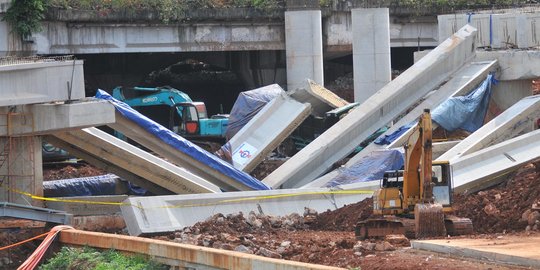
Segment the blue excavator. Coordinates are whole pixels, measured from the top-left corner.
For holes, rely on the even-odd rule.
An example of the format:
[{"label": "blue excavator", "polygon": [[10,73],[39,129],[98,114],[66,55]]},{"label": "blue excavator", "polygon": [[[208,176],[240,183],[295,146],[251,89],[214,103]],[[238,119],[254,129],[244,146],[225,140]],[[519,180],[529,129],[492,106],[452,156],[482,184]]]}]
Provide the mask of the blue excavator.
[{"label": "blue excavator", "polygon": [[207,114],[206,105],[202,102],[195,102],[185,93],[177,89],[168,86],[158,87],[123,87],[119,86],[113,89],[112,96],[117,99],[127,104],[144,115],[159,123],[174,132],[194,142],[201,141],[211,141],[221,143],[225,141],[225,133],[228,123],[228,114],[222,114],[215,115],[209,118]]}]

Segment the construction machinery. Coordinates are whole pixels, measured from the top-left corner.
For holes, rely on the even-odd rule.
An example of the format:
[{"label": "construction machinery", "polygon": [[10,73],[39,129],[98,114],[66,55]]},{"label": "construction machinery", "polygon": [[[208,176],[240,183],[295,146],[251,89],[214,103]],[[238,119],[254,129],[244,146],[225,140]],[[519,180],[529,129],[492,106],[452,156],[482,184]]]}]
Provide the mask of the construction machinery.
[{"label": "construction machinery", "polygon": [[168,86],[160,87],[132,87],[128,88],[119,86],[113,89],[112,96],[117,99],[127,104],[144,115],[159,123],[174,132],[190,140],[197,139],[220,142],[224,140],[228,122],[228,115],[224,114],[215,115],[209,118],[207,114],[206,105],[202,102],[194,102],[186,93]]},{"label": "construction machinery", "polygon": [[425,109],[404,147],[405,151],[405,161],[404,170],[386,172],[381,182],[381,188],[376,191],[373,196],[373,215],[368,219],[358,222],[355,228],[355,234],[358,239],[377,237],[383,237],[390,234],[402,234],[410,238],[419,238],[468,234],[472,233],[473,229],[471,219],[461,218],[452,215],[452,174],[450,165],[448,161],[432,161],[432,123],[429,109]]}]

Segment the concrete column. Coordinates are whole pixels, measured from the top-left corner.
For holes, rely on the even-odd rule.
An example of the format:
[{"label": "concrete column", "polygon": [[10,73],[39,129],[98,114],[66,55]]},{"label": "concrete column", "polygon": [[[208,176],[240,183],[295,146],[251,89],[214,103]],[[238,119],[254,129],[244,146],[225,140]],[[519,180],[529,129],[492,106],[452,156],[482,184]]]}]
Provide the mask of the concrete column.
[{"label": "concrete column", "polygon": [[324,85],[323,68],[322,37],[322,23],[320,10],[300,10],[296,11],[285,11],[285,29],[286,51],[287,73],[287,90],[293,90],[300,87],[306,79],[311,79],[320,85]]},{"label": "concrete column", "polygon": [[391,81],[390,37],[389,8],[377,8],[375,9],[352,9],[353,50],[354,91],[354,101],[362,103],[385,85]]},{"label": "concrete column", "polygon": [[22,191],[40,196],[43,195],[42,147],[42,140],[40,136],[23,136],[21,137],[0,137],[0,180],[2,183],[2,188],[0,188],[0,202],[4,201],[26,205],[40,206],[44,205],[42,201],[34,200],[18,192]]}]

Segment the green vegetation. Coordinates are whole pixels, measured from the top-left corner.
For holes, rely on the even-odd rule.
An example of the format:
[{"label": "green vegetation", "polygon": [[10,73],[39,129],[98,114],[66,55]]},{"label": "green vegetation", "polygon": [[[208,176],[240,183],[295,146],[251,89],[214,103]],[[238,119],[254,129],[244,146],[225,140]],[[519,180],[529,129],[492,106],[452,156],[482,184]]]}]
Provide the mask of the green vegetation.
[{"label": "green vegetation", "polygon": [[11,26],[12,30],[19,35],[24,39],[29,37],[32,33],[37,32],[41,30],[41,26],[40,21],[44,19],[44,15],[47,7],[45,1],[47,0],[12,0],[10,8],[6,12],[3,20],[7,21]]},{"label": "green vegetation", "polygon": [[[189,10],[238,7],[249,8],[264,11],[270,11],[284,8],[286,0],[13,0],[3,19],[11,24],[12,30],[24,39],[41,30],[40,23],[44,18],[48,7],[54,7],[62,9],[83,10],[94,12],[100,16],[106,17],[109,13],[121,11],[125,14],[133,14],[144,11],[153,11],[157,13],[160,20],[164,23],[180,21],[189,17]],[[415,11],[416,15],[434,12],[433,8],[447,12],[455,10],[494,7],[511,7],[529,4],[539,3],[540,0],[475,0],[471,1],[463,0],[381,0],[377,1],[369,0],[349,0],[359,7],[391,7],[408,8]],[[320,7],[328,7],[341,0],[319,0]]]},{"label": "green vegetation", "polygon": [[98,270],[122,269],[129,270],[153,270],[168,269],[168,267],[147,259],[141,256],[127,256],[113,250],[109,250],[104,252],[100,252],[94,249],[87,247],[81,248],[63,247],[55,256],[39,267],[39,270],[91,270],[89,269]]}]

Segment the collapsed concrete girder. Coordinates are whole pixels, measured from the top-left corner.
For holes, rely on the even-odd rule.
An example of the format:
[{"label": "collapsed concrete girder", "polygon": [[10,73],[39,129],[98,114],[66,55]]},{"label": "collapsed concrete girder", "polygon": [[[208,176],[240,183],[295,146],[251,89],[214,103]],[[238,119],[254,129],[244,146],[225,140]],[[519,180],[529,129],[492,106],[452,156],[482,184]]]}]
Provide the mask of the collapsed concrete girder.
[{"label": "collapsed concrete girder", "polygon": [[524,98],[486,124],[463,140],[457,145],[436,159],[439,160],[449,160],[461,157],[479,150],[494,144],[500,143],[521,133],[531,131],[534,125],[534,121],[540,118],[540,96],[537,95]]},{"label": "collapsed concrete girder", "polygon": [[465,26],[397,78],[385,86],[357,108],[353,110],[336,124],[318,137],[311,143],[263,180],[264,183],[274,188],[282,186],[287,187],[299,187],[311,181],[325,172],[336,162],[351,152],[358,145],[379,128],[391,121],[445,80],[474,56],[475,52],[474,42],[476,31],[472,26]]},{"label": "collapsed concrete girder", "polygon": [[85,159],[99,167],[107,166],[108,169],[121,168],[120,172],[134,174],[138,177],[134,180],[143,180],[143,187],[147,186],[145,182],[151,182],[151,187],[155,187],[155,185],[178,194],[205,193],[209,192],[213,193],[220,192],[218,187],[197,176],[182,168],[176,166],[104,132],[94,128],[91,128],[82,130],[54,133],[52,137],[47,139],[54,144],[59,144],[60,147],[67,147],[69,152],[74,152],[71,154],[82,154]]}]

